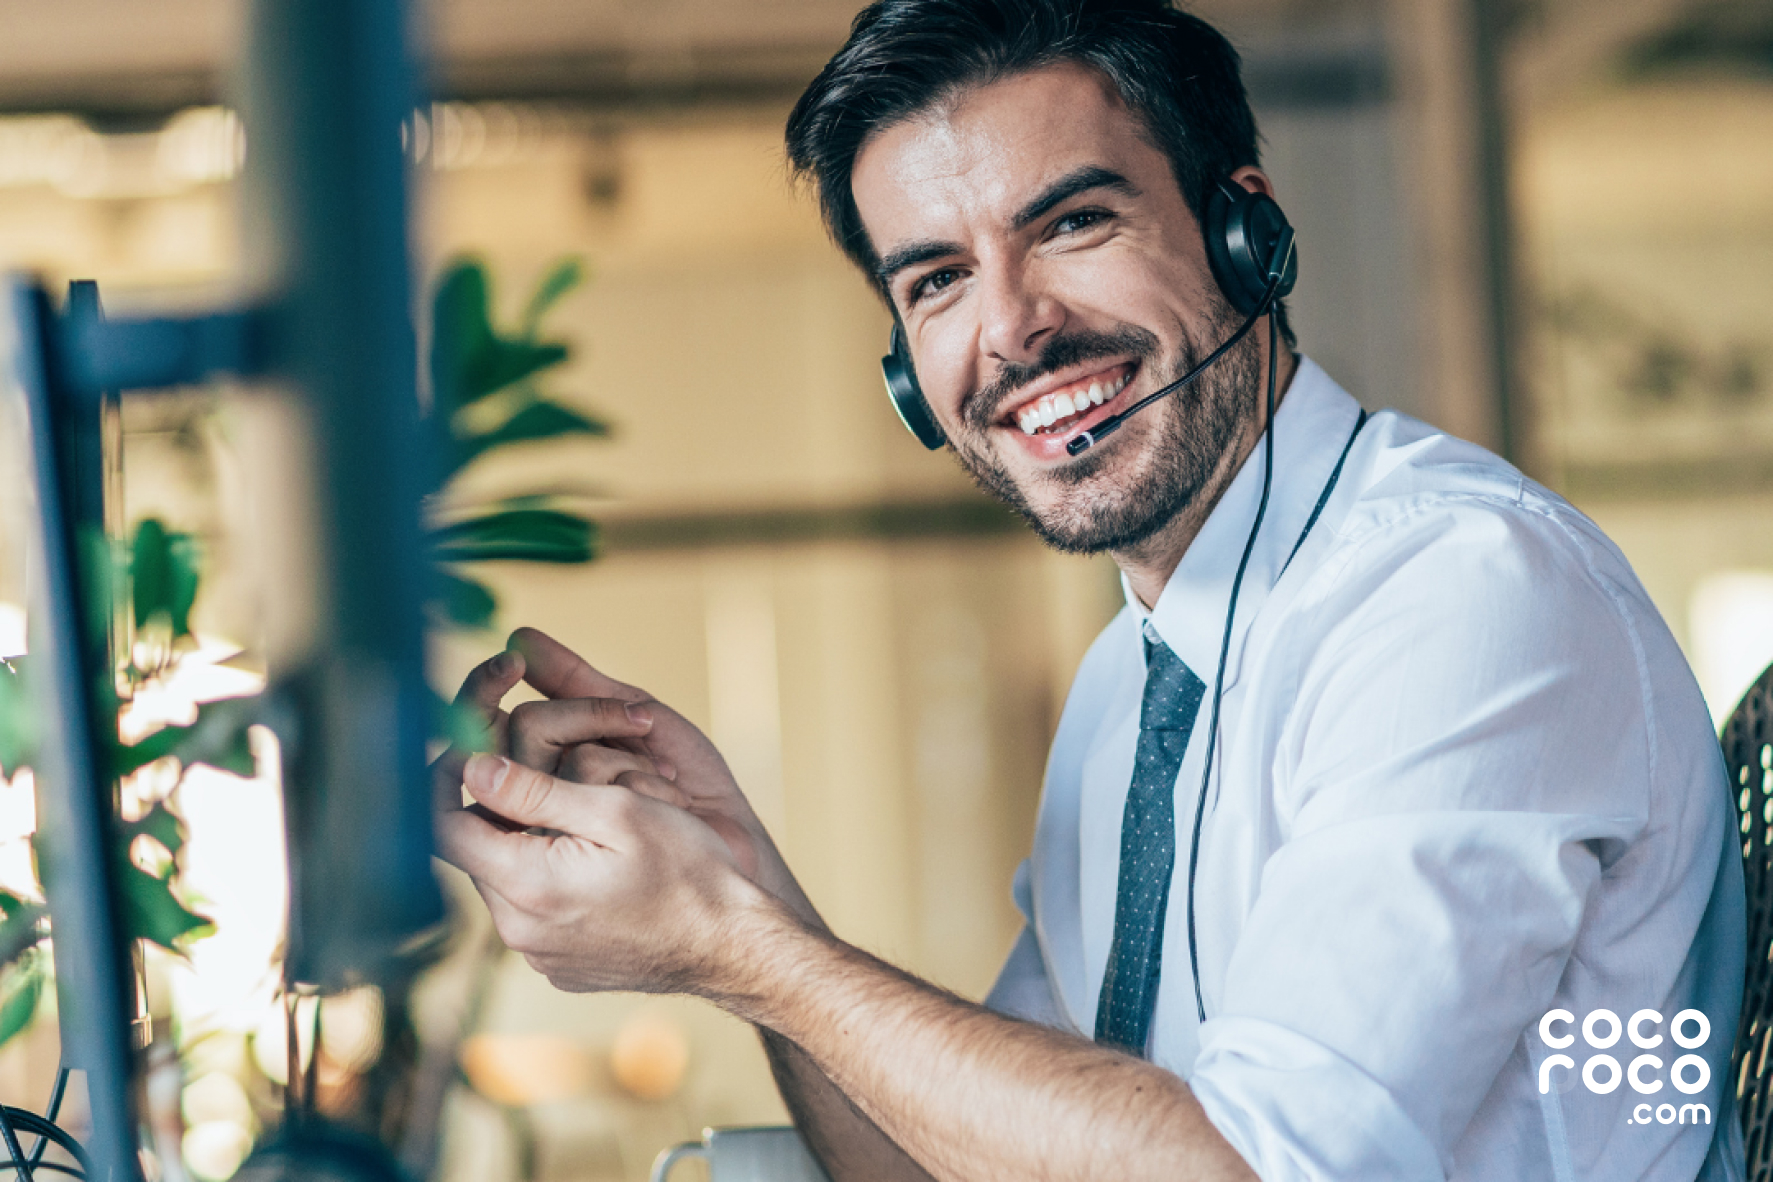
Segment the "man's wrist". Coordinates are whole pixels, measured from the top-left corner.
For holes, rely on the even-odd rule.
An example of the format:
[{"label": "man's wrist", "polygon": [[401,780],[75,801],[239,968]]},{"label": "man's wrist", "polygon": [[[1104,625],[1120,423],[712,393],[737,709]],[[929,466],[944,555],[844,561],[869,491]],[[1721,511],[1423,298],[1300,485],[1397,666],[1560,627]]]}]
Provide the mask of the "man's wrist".
[{"label": "man's wrist", "polygon": [[822,943],[835,942],[815,913],[804,917],[792,899],[781,898],[770,886],[741,878],[718,937],[723,955],[695,992],[732,1014],[766,1029],[774,1027],[765,1015],[779,1015],[789,1003],[785,992],[799,976],[793,967]]}]

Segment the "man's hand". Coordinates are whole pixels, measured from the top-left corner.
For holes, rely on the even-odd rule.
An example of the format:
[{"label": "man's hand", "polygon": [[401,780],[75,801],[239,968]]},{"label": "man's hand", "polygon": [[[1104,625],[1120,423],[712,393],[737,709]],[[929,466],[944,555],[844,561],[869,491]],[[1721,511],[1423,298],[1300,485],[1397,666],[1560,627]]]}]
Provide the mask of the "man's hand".
[{"label": "man's hand", "polygon": [[522,658],[521,678],[549,700],[515,706],[508,725],[508,749],[511,757],[526,765],[582,784],[611,784],[627,771],[648,772],[653,780],[668,779],[676,789],[672,799],[707,824],[724,840],[740,870],[807,922],[821,928],[823,924],[743,794],[718,750],[693,724],[643,690],[607,677],[566,647],[538,630],[523,628],[511,635],[510,650]]},{"label": "man's hand", "polygon": [[685,810],[678,787],[653,773],[628,769],[618,773],[614,784],[575,784],[484,753],[467,761],[463,780],[477,803],[518,826],[545,833],[513,831],[465,808],[439,817],[439,844],[444,858],[472,876],[504,941],[558,988],[570,991],[618,990],[691,993],[719,997],[733,989],[737,960],[730,936],[736,917],[758,909],[780,911],[780,907],[740,873],[728,846],[711,828]]}]

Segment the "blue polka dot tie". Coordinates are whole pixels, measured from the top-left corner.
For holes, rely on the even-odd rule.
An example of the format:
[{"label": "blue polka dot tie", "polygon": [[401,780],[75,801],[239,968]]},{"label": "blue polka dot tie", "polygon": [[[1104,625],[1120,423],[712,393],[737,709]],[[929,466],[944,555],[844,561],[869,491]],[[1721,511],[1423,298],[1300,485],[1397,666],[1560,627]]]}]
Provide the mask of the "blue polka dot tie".
[{"label": "blue polka dot tie", "polygon": [[1134,771],[1124,810],[1114,930],[1097,1010],[1095,1041],[1143,1056],[1159,983],[1165,914],[1175,860],[1174,785],[1204,695],[1205,683],[1170,650],[1147,621],[1144,640],[1147,673]]}]

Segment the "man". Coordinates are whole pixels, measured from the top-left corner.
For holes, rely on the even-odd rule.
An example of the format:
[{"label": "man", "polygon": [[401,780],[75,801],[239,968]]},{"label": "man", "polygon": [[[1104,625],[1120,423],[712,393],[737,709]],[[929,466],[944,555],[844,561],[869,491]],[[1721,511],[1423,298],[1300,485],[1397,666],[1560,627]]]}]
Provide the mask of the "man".
[{"label": "man", "polygon": [[[1059,548],[1113,553],[1129,602],[1084,660],[1054,743],[1033,855],[1015,884],[1028,923],[985,1007],[954,998],[840,942],[820,921],[712,747],[675,713],[532,632],[471,676],[462,694],[498,720],[507,758],[475,756],[463,778],[481,808],[441,814],[443,848],[475,880],[506,940],[560,987],[697,993],[759,1026],[796,1121],[835,1179],[1188,1178],[1725,1178],[1741,1160],[1726,1078],[1743,968],[1742,888],[1720,755],[1701,699],[1671,638],[1618,552],[1575,510],[1493,457],[1391,412],[1368,417],[1320,368],[1282,349],[1278,307],[1198,379],[1075,458],[1066,444],[1189,370],[1244,324],[1215,277],[1203,228],[1215,189],[1269,193],[1232,50],[1213,30],[1151,0],[886,0],[870,8],[790,118],[790,157],[816,181],[833,235],[891,302],[927,405],[959,462]],[[499,715],[498,700],[522,676],[551,699]]]}]

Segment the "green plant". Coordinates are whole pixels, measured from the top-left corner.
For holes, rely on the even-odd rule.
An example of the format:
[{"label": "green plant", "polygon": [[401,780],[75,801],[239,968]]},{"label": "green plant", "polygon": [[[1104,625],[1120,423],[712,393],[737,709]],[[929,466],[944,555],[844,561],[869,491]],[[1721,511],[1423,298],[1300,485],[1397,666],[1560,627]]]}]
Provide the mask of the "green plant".
[{"label": "green plant", "polygon": [[[433,301],[428,372],[442,467],[439,492],[431,499],[427,542],[436,575],[429,611],[440,625],[468,628],[489,627],[498,606],[491,590],[463,568],[485,561],[585,564],[596,555],[595,523],[563,506],[560,493],[529,492],[481,504],[452,504],[449,487],[468,466],[504,448],[578,436],[606,437],[609,426],[548,398],[538,383],[572,356],[568,344],[541,338],[541,321],[558,300],[584,280],[581,264],[569,259],[552,267],[530,299],[515,332],[503,333],[492,322],[490,283],[483,263],[462,258],[443,270]],[[131,696],[172,676],[194,646],[189,622],[201,583],[201,552],[197,539],[150,518],[139,524],[128,544],[116,551],[96,537],[87,548],[101,593],[86,607],[89,628],[109,628],[111,597],[128,598],[135,640],[119,658],[117,681]],[[187,832],[168,794],[119,824],[119,857],[129,934],[176,952],[209,929],[209,921],[180,900],[176,870]],[[178,776],[197,762],[248,777],[255,771],[247,732],[256,719],[256,698],[202,703],[190,725],[165,727],[128,745],[118,740],[108,754],[112,771],[121,780],[160,760],[177,760]],[[46,911],[33,897],[0,890],[0,1044],[28,1025],[49,972]],[[0,661],[0,776],[30,765],[35,739],[28,687],[29,660]],[[438,941],[412,956],[404,981],[389,985],[387,1047],[410,1044],[404,997],[417,973],[441,953]],[[380,1063],[365,1123],[383,1123],[401,1075],[411,1064]],[[445,710],[440,727],[450,741],[473,746],[484,738],[479,720]],[[116,686],[99,689],[115,717]]]},{"label": "green plant", "polygon": [[429,536],[430,550],[438,568],[432,608],[439,621],[466,628],[488,628],[497,608],[489,587],[463,572],[464,565],[495,560],[578,565],[595,557],[597,536],[594,524],[582,515],[560,507],[558,495],[532,492],[465,509],[448,507],[447,489],[465,469],[490,453],[516,446],[576,436],[606,436],[609,426],[546,397],[538,384],[545,374],[570,360],[570,346],[540,337],[543,316],[584,278],[577,260],[561,261],[546,275],[530,299],[515,333],[502,334],[492,321],[490,283],[483,263],[463,258],[445,268],[433,299],[429,369],[434,421],[440,429],[443,489]]},{"label": "green plant", "polygon": [[[121,659],[113,682],[99,686],[99,696],[113,717],[119,717],[118,684],[132,696],[170,677],[191,648],[190,615],[201,579],[195,538],[169,530],[157,518],[141,521],[127,547],[115,552],[103,544],[88,546],[99,589],[87,611],[89,627],[108,627],[110,592],[127,586],[136,643]],[[168,793],[118,822],[116,857],[121,879],[126,931],[131,936],[176,952],[209,929],[209,920],[187,907],[178,892],[177,868],[186,833]],[[160,759],[177,761],[179,782],[186,768],[201,763],[247,777],[255,770],[247,736],[254,712],[251,699],[234,699],[200,705],[193,723],[164,727],[132,744],[122,742],[114,725],[106,763],[120,782]],[[0,891],[0,1044],[19,1032],[31,1019],[51,965],[41,946],[48,933],[44,906],[32,896]],[[28,691],[28,660],[0,661],[0,773],[12,775],[32,761],[35,741]]]}]

